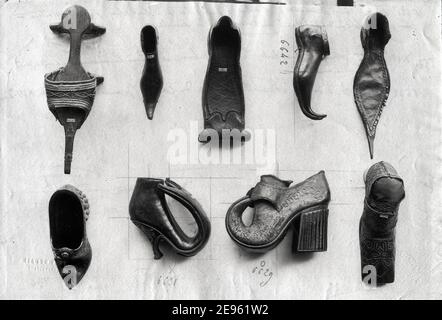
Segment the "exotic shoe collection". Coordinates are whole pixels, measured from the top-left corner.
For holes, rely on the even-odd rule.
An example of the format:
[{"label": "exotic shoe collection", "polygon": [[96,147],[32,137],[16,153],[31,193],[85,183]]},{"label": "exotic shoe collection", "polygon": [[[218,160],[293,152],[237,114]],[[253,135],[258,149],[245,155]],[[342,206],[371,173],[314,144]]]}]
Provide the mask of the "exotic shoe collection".
[{"label": "exotic shoe collection", "polygon": [[[327,251],[328,207],[331,200],[331,192],[324,170],[298,183],[281,179],[273,175],[263,175],[258,183],[243,197],[233,203],[226,213],[225,226],[228,234],[238,246],[253,253],[263,253],[273,249],[283,240],[289,229],[293,228],[292,250],[294,254]],[[186,190],[171,179],[137,178],[129,206],[129,217],[151,243],[155,260],[164,256],[159,246],[165,244],[174,252],[185,257],[195,256],[208,242],[211,231],[211,223],[200,203]],[[241,31],[228,16],[222,16],[210,30],[208,38],[209,60],[204,80],[202,100],[204,127],[197,139],[203,143],[236,138],[242,142],[250,139],[250,134],[245,128],[245,103],[240,62],[241,48]],[[45,86],[49,109],[64,127],[66,139],[64,173],[70,175],[74,136],[88,116],[93,104],[97,86],[103,83],[103,77],[97,77],[85,71],[80,61],[81,40],[101,36],[107,30],[93,24],[87,10],[80,6],[73,6],[64,12],[60,23],[49,28],[57,34],[67,34],[70,38],[70,52],[67,66],[45,75]],[[362,279],[364,283],[371,270],[376,273],[369,283],[379,285],[393,282],[395,277],[395,235],[399,205],[405,196],[404,183],[391,164],[381,161],[371,166],[364,177],[366,188],[363,213],[360,219],[359,231]],[[86,224],[89,214],[89,204],[85,195],[75,187],[67,185],[53,193],[49,203],[50,240],[57,268],[67,287],[71,289],[83,278],[91,262],[92,252],[86,233]],[[378,12],[367,17],[360,34],[364,55],[354,79],[354,98],[366,131],[371,158],[373,158],[373,146],[377,124],[389,94],[390,80],[383,53],[386,45],[391,37],[387,18]],[[313,111],[311,105],[314,83],[322,60],[331,53],[325,25],[301,25],[294,30],[298,51],[293,78],[293,86],[301,110],[310,120],[321,120],[327,116]],[[147,118],[152,121],[163,87],[163,78],[159,61],[158,30],[150,25],[145,25],[140,32],[141,48],[144,55],[144,68],[139,82]],[[194,235],[187,234],[178,224],[175,212],[167,198],[173,199],[189,211],[198,228]],[[243,216],[246,208],[253,208],[253,217],[250,224],[244,224]],[[77,25],[73,27],[66,22],[73,13]]]}]

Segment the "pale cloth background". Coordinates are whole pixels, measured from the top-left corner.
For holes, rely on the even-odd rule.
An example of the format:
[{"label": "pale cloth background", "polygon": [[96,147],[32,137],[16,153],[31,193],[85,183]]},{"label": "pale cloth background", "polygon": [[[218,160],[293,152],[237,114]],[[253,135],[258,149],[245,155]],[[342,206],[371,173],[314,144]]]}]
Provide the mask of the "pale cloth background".
[{"label": "pale cloth background", "polygon": [[[352,298],[383,299],[442,298],[441,142],[440,1],[408,1],[372,2],[378,6],[337,7],[312,5],[296,6],[247,5],[212,3],[171,3],[75,1],[88,9],[94,22],[107,28],[105,36],[83,42],[82,61],[86,70],[106,78],[98,90],[92,111],[76,137],[71,175],[63,175],[64,131],[48,110],[43,82],[43,75],[66,64],[69,44],[49,31],[49,24],[60,21],[61,14],[71,1],[10,1],[1,8],[0,26],[1,122],[0,298],[89,299],[95,298],[152,299],[178,298],[335,299]],[[296,257],[291,254],[291,231],[276,249],[260,256],[247,254],[233,243],[225,230],[224,219],[227,208],[258,181],[258,175],[266,170],[255,164],[223,165],[205,164],[170,165],[166,156],[172,143],[167,138],[172,129],[182,129],[187,135],[189,150],[198,148],[197,135],[202,126],[201,94],[207,63],[207,37],[210,27],[222,15],[230,15],[242,32],[242,65],[246,107],[246,124],[253,133],[258,129],[276,132],[276,163],[271,170],[282,178],[300,181],[322,169],[326,171],[332,194],[329,219],[328,251],[307,257]],[[185,187],[201,202],[212,222],[212,234],[208,244],[197,256],[187,259],[178,257],[165,248],[166,254],[160,261],[154,261],[150,244],[128,219],[128,202],[138,176],[171,177]],[[406,197],[400,208],[397,236],[396,279],[394,283],[374,290],[361,283],[358,229],[364,195],[363,171],[380,159],[391,162],[405,179]],[[376,9],[386,14],[390,22],[392,38],[386,48],[385,56],[391,77],[391,93],[378,127],[374,161],[370,160],[364,129],[353,100],[353,78],[363,55],[359,34],[363,19]],[[66,288],[54,265],[49,238],[48,201],[53,192],[64,184],[72,184],[87,194],[92,212],[86,228],[93,251],[92,263],[82,282],[71,292]],[[292,87],[292,72],[295,60],[294,27],[301,24],[325,24],[332,54],[321,63],[313,94],[313,109],[329,116],[317,122],[307,119],[300,111]],[[159,52],[165,85],[152,122],[147,121],[138,84],[144,62],[139,39],[140,29],[147,24],[155,25],[159,32]],[[289,42],[288,66],[281,66],[281,39]],[[195,229],[192,220],[181,214],[180,222],[191,231]],[[190,129],[197,120],[197,129]]]}]

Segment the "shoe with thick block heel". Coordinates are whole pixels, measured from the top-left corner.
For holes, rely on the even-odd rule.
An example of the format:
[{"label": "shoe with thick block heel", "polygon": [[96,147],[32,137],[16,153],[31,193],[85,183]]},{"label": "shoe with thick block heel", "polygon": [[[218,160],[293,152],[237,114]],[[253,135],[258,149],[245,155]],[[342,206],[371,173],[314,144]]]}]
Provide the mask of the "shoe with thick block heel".
[{"label": "shoe with thick block heel", "polygon": [[[266,252],[277,246],[284,238],[290,226],[295,226],[294,251],[299,252],[318,252],[327,250],[327,229],[328,207],[330,200],[330,191],[324,171],[322,171],[291,187],[292,181],[282,180],[272,175],[264,175],[256,186],[250,190],[246,196],[233,203],[226,214],[226,228],[231,238],[240,246],[251,252]],[[248,226],[243,223],[242,216],[247,207],[254,207],[254,215],[252,223]]]},{"label": "shoe with thick block heel", "polygon": [[[376,272],[376,284],[380,285],[394,282],[395,274],[395,230],[397,222],[399,206],[405,195],[403,180],[389,163],[381,161],[371,166],[364,177],[366,188],[366,194],[364,204],[364,210],[360,220],[359,230],[361,257],[361,272],[362,280],[375,270]],[[375,285],[371,281],[370,285]]]},{"label": "shoe with thick block heel", "polygon": [[[178,254],[189,257],[194,255],[204,248],[209,238],[211,229],[210,222],[198,201],[193,198],[191,194],[176,183],[167,178],[166,180],[151,178],[138,178],[129,205],[129,211],[131,220],[148,238],[152,245],[155,259],[160,259],[163,255],[159,248],[160,242],[167,242]],[[183,205],[191,214],[195,220],[198,230],[196,234],[191,237],[185,234],[176,221],[166,201],[166,195],[171,197]]]}]

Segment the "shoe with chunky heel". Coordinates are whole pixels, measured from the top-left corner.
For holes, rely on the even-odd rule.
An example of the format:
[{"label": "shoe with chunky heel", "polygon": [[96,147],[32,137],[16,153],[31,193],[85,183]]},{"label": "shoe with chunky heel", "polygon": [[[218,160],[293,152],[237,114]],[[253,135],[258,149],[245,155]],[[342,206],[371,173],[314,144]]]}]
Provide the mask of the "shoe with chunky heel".
[{"label": "shoe with chunky heel", "polygon": [[292,248],[293,252],[318,252],[327,250],[327,232],[328,210],[328,206],[319,206],[304,210],[299,214],[294,224],[294,232]]},{"label": "shoe with chunky heel", "polygon": [[[160,259],[163,255],[160,249],[160,243],[165,242],[169,244],[178,254],[185,256],[193,256],[203,249],[209,239],[211,227],[208,219],[200,204],[193,198],[191,194],[176,183],[167,178],[166,180],[151,178],[138,178],[129,205],[129,211],[131,220],[147,237],[152,244],[155,259]],[[166,195],[171,197],[183,205],[191,214],[195,220],[198,230],[196,234],[191,237],[185,234],[176,221],[166,201]]]},{"label": "shoe with chunky heel", "polygon": [[[364,204],[364,210],[360,220],[359,231],[361,258],[361,275],[364,282],[371,280],[368,284],[375,285],[374,278],[376,281],[376,285],[380,285],[394,282],[395,276],[395,228],[397,223],[399,206],[405,195],[403,180],[398,174],[391,164],[381,161],[370,167],[365,176],[366,192]],[[375,278],[372,272],[375,272]]]},{"label": "shoe with chunky heel", "polygon": [[105,33],[106,29],[91,23],[91,18],[88,12],[85,8],[76,5],[65,10],[62,16],[62,21],[58,24],[49,26],[54,33],[61,34],[69,34],[70,40],[70,50],[69,59],[67,65],[58,70],[45,75],[45,85],[48,107],[55,117],[65,129],[65,152],[64,173],[70,175],[75,133],[81,127],[88,116],[92,108],[96,92],[96,87],[105,81],[103,77],[98,77],[86,71],[83,67],[80,60],[81,43],[82,39],[88,39],[100,36]]},{"label": "shoe with chunky heel", "polygon": [[316,114],[311,107],[311,96],[315,80],[321,61],[330,54],[329,44],[327,34],[324,26],[308,25],[304,25],[296,28],[295,30],[296,40],[298,48],[298,55],[294,70],[293,86],[302,112],[309,118],[313,120],[320,120],[326,117],[326,115]]},{"label": "shoe with chunky heel", "polygon": [[[252,252],[265,252],[274,248],[282,241],[291,225],[295,227],[294,251],[303,252],[325,251],[327,247],[327,229],[328,205],[330,201],[330,191],[324,171],[321,171],[302,182],[291,186],[292,181],[282,180],[272,175],[264,175],[256,186],[250,190],[246,196],[233,203],[226,214],[226,228],[232,240],[245,249]],[[247,227],[242,220],[242,215],[247,207],[254,207],[254,216],[251,224]]]},{"label": "shoe with chunky heel", "polygon": [[85,194],[76,188],[70,185],[66,185],[55,192],[52,196],[49,203],[50,238],[56,265],[60,275],[63,279],[67,287],[71,289],[80,282],[88,269],[92,258],[92,251],[87,237],[86,228],[86,222],[89,216],[89,205],[88,200]]}]

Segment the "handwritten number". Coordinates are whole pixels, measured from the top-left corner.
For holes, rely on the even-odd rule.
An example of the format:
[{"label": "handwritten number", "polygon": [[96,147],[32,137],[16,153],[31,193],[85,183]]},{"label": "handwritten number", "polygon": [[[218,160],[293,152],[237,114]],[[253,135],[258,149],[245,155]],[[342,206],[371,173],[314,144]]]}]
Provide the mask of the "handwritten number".
[{"label": "handwritten number", "polygon": [[288,47],[290,46],[289,42],[285,40],[280,40],[281,45],[279,49],[281,54],[280,57],[281,58],[280,63],[281,66],[286,66],[288,65],[288,61],[289,55],[288,56],[289,51]]}]

